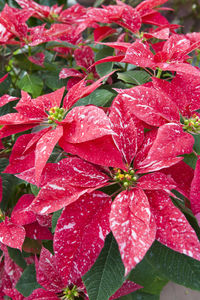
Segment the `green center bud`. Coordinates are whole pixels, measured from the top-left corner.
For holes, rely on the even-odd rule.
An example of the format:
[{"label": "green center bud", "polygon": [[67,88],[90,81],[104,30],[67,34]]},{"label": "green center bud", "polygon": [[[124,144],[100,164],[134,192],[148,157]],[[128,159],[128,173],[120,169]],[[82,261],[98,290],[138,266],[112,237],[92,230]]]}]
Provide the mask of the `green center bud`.
[{"label": "green center bud", "polygon": [[57,121],[62,121],[65,113],[65,110],[62,108],[56,107],[54,107],[49,110],[48,123],[51,124],[55,123]]},{"label": "green center bud", "polygon": [[200,132],[200,118],[195,114],[189,119],[185,119],[184,122],[183,129],[188,132],[194,133],[195,134],[199,134]]},{"label": "green center bud", "polygon": [[78,289],[76,285],[74,285],[73,288],[68,287],[64,289],[63,293],[61,294],[63,294],[60,298],[60,299],[65,300],[75,300],[78,296],[79,298],[79,294]]},{"label": "green center bud", "polygon": [[136,174],[135,175],[135,171],[131,168],[130,167],[128,171],[126,171],[119,169],[115,168],[113,169],[114,173],[113,180],[120,183],[126,189],[127,189],[132,186],[135,186],[135,184],[138,178]]}]

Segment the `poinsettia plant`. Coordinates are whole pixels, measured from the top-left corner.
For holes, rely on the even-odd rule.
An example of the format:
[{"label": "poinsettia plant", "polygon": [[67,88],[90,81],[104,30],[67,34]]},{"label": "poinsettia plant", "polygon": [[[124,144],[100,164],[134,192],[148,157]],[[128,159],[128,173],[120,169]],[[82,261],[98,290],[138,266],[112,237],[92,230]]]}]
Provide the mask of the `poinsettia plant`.
[{"label": "poinsettia plant", "polygon": [[102,300],[125,299],[159,299],[163,287],[170,281],[200,291],[200,83],[200,36],[197,32],[182,34],[179,24],[171,24],[162,14],[166,0],[144,0],[134,7],[124,1],[117,0],[110,4],[97,1],[94,6],[85,7],[79,4],[67,6],[66,1],[44,1],[22,0],[6,1],[0,13],[0,40],[1,62],[0,85],[0,258],[0,299]]}]

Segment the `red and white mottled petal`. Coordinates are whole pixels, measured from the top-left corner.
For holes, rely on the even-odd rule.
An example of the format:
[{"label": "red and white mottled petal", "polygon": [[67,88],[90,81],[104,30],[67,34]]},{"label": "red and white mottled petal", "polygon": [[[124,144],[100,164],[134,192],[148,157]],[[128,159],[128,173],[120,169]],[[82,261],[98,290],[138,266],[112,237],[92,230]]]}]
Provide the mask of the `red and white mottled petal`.
[{"label": "red and white mottled petal", "polygon": [[64,79],[70,77],[83,77],[83,74],[79,71],[75,69],[71,68],[63,68],[59,74],[59,78],[62,79]]},{"label": "red and white mottled petal", "polygon": [[[165,161],[170,161],[172,158],[172,165],[174,164],[173,160],[176,159],[176,156],[181,155],[188,153],[191,153],[193,149],[194,139],[191,135],[186,132],[184,132],[181,126],[177,124],[173,123],[169,123],[159,127],[157,135],[155,140],[145,160],[140,164],[138,164],[138,168],[139,166],[142,173],[143,169],[151,166],[152,169],[155,164],[155,170],[158,170],[158,166],[159,164],[159,169],[169,166],[171,164],[166,165]],[[162,160],[163,162],[163,167],[162,166]]]},{"label": "red and white mottled petal", "polygon": [[86,69],[88,69],[94,62],[94,53],[90,46],[83,46],[80,48],[75,49],[74,53],[74,57],[76,62],[76,65],[84,67]]},{"label": "red and white mottled petal", "polygon": [[37,122],[39,123],[43,121],[44,118],[45,120],[48,116],[46,112],[38,106],[34,106],[34,102],[30,104],[27,104],[19,105],[19,102],[18,105],[17,104],[16,108],[19,113],[19,114],[23,116],[29,120],[28,122],[30,123],[33,122]]},{"label": "red and white mottled petal", "polygon": [[114,236],[117,241],[121,255],[125,268],[125,275],[126,275],[140,262],[155,239],[156,230],[154,221],[152,217],[148,200],[144,192],[140,189],[134,188],[134,189],[122,192],[116,197],[112,205],[110,217],[110,226]]},{"label": "red and white mottled petal", "polygon": [[[23,300],[24,298],[24,297],[17,289],[13,288],[11,289],[4,289],[3,292],[4,292],[7,297],[8,295],[11,299],[16,300]],[[2,299],[4,299],[3,297]]]},{"label": "red and white mottled petal", "polygon": [[[160,172],[155,172],[157,173],[153,173],[147,174],[141,177],[137,182],[137,187],[138,187],[144,190],[163,190],[167,192],[168,193],[170,193],[171,190],[176,188],[176,184],[172,178],[169,178],[164,174]],[[179,175],[180,177],[180,174]]]},{"label": "red and white mottled petal", "polygon": [[101,165],[102,166],[117,167],[122,169],[126,169],[126,167],[122,159],[121,153],[118,150],[111,136],[107,135],[109,136],[106,136],[82,143],[73,144],[66,142],[62,139],[60,140],[59,145],[67,152],[77,155],[86,160],[95,164]]},{"label": "red and white mottled petal", "polygon": [[95,29],[93,35],[94,33],[94,40],[95,42],[99,42],[103,40],[109,36],[115,33],[116,33],[116,29],[111,28],[111,27],[106,26],[103,26],[99,27]]},{"label": "red and white mottled petal", "polygon": [[36,218],[40,226],[44,227],[48,227],[51,228],[52,226],[52,215],[36,215]]},{"label": "red and white mottled petal", "polygon": [[142,125],[137,127],[137,124],[134,119],[134,115],[133,115],[127,110],[127,106],[124,103],[119,96],[117,97],[116,97],[111,107],[109,116],[112,124],[112,127],[113,131],[118,135],[113,135],[113,139],[118,149],[121,153],[123,158],[126,163],[130,164],[136,153],[138,148],[138,139],[144,140],[143,139],[143,127]]},{"label": "red and white mottled petal", "polygon": [[63,130],[62,126],[58,126],[50,131],[49,131],[42,136],[38,142],[36,146],[35,153],[35,178],[38,184],[39,180],[40,182],[40,177],[48,159],[52,152],[55,146],[63,134]]},{"label": "red and white mottled petal", "polygon": [[69,92],[69,88],[70,89],[76,84],[79,82],[80,82],[81,78],[79,77],[73,77],[68,79],[66,88]]},{"label": "red and white mottled petal", "polygon": [[179,122],[180,117],[178,109],[176,105],[170,98],[160,91],[158,91],[151,87],[142,86],[138,86],[125,91],[121,93],[119,97],[123,100],[130,111],[138,118],[150,125],[155,126],[160,126],[167,122]]},{"label": "red and white mottled petal", "polygon": [[33,63],[42,67],[44,67],[45,54],[41,52],[36,53],[35,55],[31,56],[28,57],[29,61],[31,61]]},{"label": "red and white mottled petal", "polygon": [[24,150],[23,149],[23,153],[24,153],[29,150],[33,145],[34,147],[34,143],[35,145],[41,137],[46,133],[51,130],[51,127],[46,127],[48,128],[45,128],[39,131],[34,133],[32,136],[32,137],[28,143],[27,144]]},{"label": "red and white mottled petal", "polygon": [[30,142],[34,135],[35,134],[26,134],[21,136],[20,136],[15,143],[14,148],[13,146],[12,152],[9,159],[9,164],[5,170],[4,172],[13,174],[22,172],[33,167],[34,165],[35,157],[35,153],[31,148],[27,153],[23,154],[24,150],[25,152],[26,145]]},{"label": "red and white mottled petal", "polygon": [[167,70],[177,72],[178,74],[185,75],[183,74],[190,75],[200,77],[200,71],[196,68],[190,64],[178,62],[174,63],[173,62],[171,63],[160,63],[156,65],[163,70]]},{"label": "red and white mottled petal", "polygon": [[141,26],[141,17],[137,10],[133,8],[130,6],[126,6],[125,8],[124,6],[123,12],[121,16],[121,20],[115,22],[117,23],[117,24],[126,28],[132,32],[134,33],[138,32]]},{"label": "red and white mottled petal", "polygon": [[121,297],[134,292],[137,291],[137,290],[142,288],[143,287],[131,281],[127,280],[123,283],[123,285],[114,293],[115,294],[108,299],[111,300],[117,299]]},{"label": "red and white mottled petal", "polygon": [[166,174],[168,178],[172,179],[175,181],[176,185],[176,190],[178,191],[186,197],[189,198],[190,193],[190,189],[192,181],[194,174],[194,170],[187,164],[183,161],[180,161],[180,162],[168,168],[164,169],[162,169],[162,173]]},{"label": "red and white mottled petal", "polygon": [[170,167],[178,163],[183,160],[183,157],[176,157],[172,158],[164,159],[163,160],[155,162],[151,165],[143,168],[140,168],[137,172],[137,173],[142,174],[161,170],[161,169]]},{"label": "red and white mottled petal", "polygon": [[137,41],[135,42],[127,49],[126,54],[123,60],[123,62],[132,64],[137,66],[153,68],[155,65],[154,60],[154,56],[150,49],[149,45],[147,43],[143,43],[139,40],[135,40]]},{"label": "red and white mottled petal", "polygon": [[19,199],[12,212],[11,217],[11,222],[15,224],[22,225],[28,224],[32,223],[36,221],[36,217],[34,213],[26,209],[32,202],[34,200],[35,196],[31,194],[25,194]]},{"label": "red and white mottled petal", "polygon": [[41,288],[34,290],[32,294],[29,296],[25,298],[28,300],[59,300],[59,298],[55,293],[48,291],[45,290]]},{"label": "red and white mottled petal", "polygon": [[64,99],[63,106],[65,109],[69,109],[70,108],[80,99],[89,95],[90,94],[100,86],[101,86],[103,81],[114,73],[115,71],[112,72],[102,77],[90,85],[86,86],[86,85],[87,82],[85,78],[73,86],[69,91]]},{"label": "red and white mottled petal", "polygon": [[154,38],[154,37],[158,39],[167,39],[169,38],[170,30],[169,28],[161,28],[163,29],[152,31],[153,32],[144,33],[144,35],[143,36],[148,39],[150,38]]},{"label": "red and white mottled petal", "polygon": [[149,131],[144,134],[144,138],[143,142],[138,151],[135,157],[134,162],[134,169],[138,169],[139,168],[138,165],[142,163],[143,159],[144,161],[157,135],[157,129],[154,129]]},{"label": "red and white mottled petal", "polygon": [[29,207],[29,209],[34,211],[35,213],[42,214],[48,214],[58,210],[70,204],[75,201],[82,195],[88,191],[90,191],[90,189],[72,186],[65,182],[65,178],[57,178],[52,181],[48,182],[48,184],[42,188],[37,196]]},{"label": "red and white mottled petal", "polygon": [[14,134],[24,131],[28,130],[36,126],[36,124],[22,124],[18,125],[4,125],[3,128],[0,129],[0,138],[3,138],[11,135]]},{"label": "red and white mottled petal", "polygon": [[189,199],[190,198],[191,207],[192,211],[196,217],[198,221],[198,222],[200,226],[200,158],[199,156],[195,168],[194,175],[193,179],[191,183],[190,195]]},{"label": "red and white mottled petal", "polygon": [[29,238],[37,240],[52,240],[53,238],[53,236],[49,229],[46,227],[39,225],[39,224],[36,220],[36,222],[29,224],[24,225],[25,230],[26,232],[26,236]]},{"label": "red and white mottled petal", "polygon": [[39,263],[36,259],[36,270],[37,282],[46,289],[51,292],[58,293],[62,291],[65,286],[64,285],[61,277],[60,276],[57,264],[55,258],[47,249],[43,247],[41,251],[40,256]]},{"label": "red and white mottled petal", "polygon": [[145,24],[149,24],[159,26],[164,26],[169,25],[169,24],[168,20],[157,11],[155,11],[151,10],[149,14],[142,16],[142,23]]},{"label": "red and white mottled petal", "polygon": [[174,205],[169,197],[166,193],[159,191],[155,191],[151,192],[147,192],[148,200],[149,198],[152,213],[154,216],[157,228],[156,239],[168,247],[176,251],[187,255],[195,259],[200,260],[200,243],[197,237],[195,232],[181,211],[176,207]]},{"label": "red and white mottled petal", "polygon": [[75,282],[78,278],[87,272],[96,260],[103,246],[106,235],[110,232],[109,221],[109,216],[112,199],[107,195],[99,191],[97,191],[90,194],[86,194],[83,196],[76,202],[70,205],[65,209],[63,211],[57,225],[54,237],[54,249],[55,255],[61,276],[63,279],[65,284],[67,285],[71,282]]},{"label": "red and white mottled petal", "polygon": [[47,111],[51,109],[53,107],[60,107],[60,106],[63,96],[65,88],[66,87],[63,87],[51,93],[40,96],[33,100],[35,101],[33,102],[42,103]]},{"label": "red and white mottled petal", "polygon": [[12,223],[6,217],[5,222],[0,223],[0,242],[10,247],[20,249],[18,250],[22,250],[22,245],[24,241],[25,237],[25,231],[23,227]]},{"label": "red and white mottled petal", "polygon": [[[29,123],[34,123],[34,121],[32,120],[30,121],[29,119],[22,115],[18,113],[9,113],[11,114],[7,114],[0,117],[0,124],[3,125],[19,125],[24,124],[22,125]],[[38,122],[38,121],[39,120],[35,121]]]},{"label": "red and white mottled petal", "polygon": [[3,106],[8,103],[16,100],[19,99],[19,98],[11,96],[6,94],[7,95],[4,95],[0,97],[0,107]]},{"label": "red and white mottled petal", "polygon": [[[65,180],[66,183],[70,183],[72,185],[83,187],[93,187],[106,184],[109,179],[109,177],[105,174],[100,171],[99,167],[85,161],[77,157],[68,157],[64,159],[57,163],[48,163],[45,167],[41,176],[40,186],[44,186],[54,179],[58,177]],[[36,182],[34,178],[35,168],[32,168],[18,175],[17,177],[27,181],[28,182],[36,185]]]},{"label": "red and white mottled petal", "polygon": [[23,270],[23,269],[16,264],[11,258],[8,252],[8,248],[3,244],[1,244],[1,250],[3,251],[4,261],[4,268],[5,274],[7,278],[1,278],[2,282],[3,282],[4,288],[10,288],[15,286],[22,274]]},{"label": "red and white mottled petal", "polygon": [[80,143],[99,138],[106,135],[110,135],[114,133],[111,127],[110,121],[103,109],[90,105],[88,106],[82,106],[73,108],[67,115],[63,122],[63,127],[64,131],[63,134],[63,138],[66,142],[73,143]]},{"label": "red and white mottled petal", "polygon": [[161,5],[168,1],[169,0],[146,0],[144,1],[143,1],[137,5],[136,9],[140,12],[141,15],[143,15],[150,10],[156,7],[157,6]]}]

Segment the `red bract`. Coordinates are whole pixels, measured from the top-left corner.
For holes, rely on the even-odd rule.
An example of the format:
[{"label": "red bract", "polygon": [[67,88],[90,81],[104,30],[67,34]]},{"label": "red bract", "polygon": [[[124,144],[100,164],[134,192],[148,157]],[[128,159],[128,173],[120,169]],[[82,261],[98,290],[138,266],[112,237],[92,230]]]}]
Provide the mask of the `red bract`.
[{"label": "red bract", "polygon": [[125,266],[125,275],[127,275],[130,271],[136,264],[140,262],[155,239],[156,232],[156,228],[154,220],[151,215],[148,199],[144,192],[140,189],[134,188],[134,189],[120,193],[115,199],[112,205],[112,208],[110,216],[110,223],[111,229],[118,243],[122,259]]},{"label": "red bract", "polygon": [[[157,130],[151,131],[145,134],[145,138],[143,138],[143,128],[141,122],[123,106],[117,97],[111,108],[110,117],[112,124],[112,129],[117,134],[112,136],[116,145],[115,151],[120,151],[124,163],[123,170],[114,171],[111,169],[110,177],[112,181],[119,181],[127,191],[120,193],[114,201],[112,206],[110,218],[111,228],[119,245],[120,252],[126,269],[126,274],[142,259],[156,237],[156,226],[149,202],[145,191],[152,190],[152,192],[158,190],[164,190],[169,193],[176,186],[174,181],[161,172],[156,172],[152,174],[141,175],[144,173],[156,171],[171,166],[183,159],[177,155],[192,152],[193,138],[189,135],[181,130],[177,124],[166,124],[162,126]],[[45,186],[41,190],[34,203],[29,208],[41,213],[48,213],[67,205],[66,215],[70,208],[69,204],[77,200],[81,195],[75,191],[71,181],[62,173],[51,183],[47,183],[50,174],[47,168],[44,177],[47,182]],[[91,177],[89,170],[81,171],[76,159],[71,159],[73,171],[72,175],[78,171],[79,175],[79,180],[86,188],[85,176]],[[90,190],[84,189],[83,193],[90,192],[103,182],[99,182],[98,176],[95,176],[93,188],[89,183]],[[20,177],[32,182],[30,170],[20,175]],[[73,192],[73,197],[64,198],[68,192]],[[170,247],[181,252],[181,248],[174,248],[169,240]],[[71,206],[76,207],[81,198]],[[84,168],[89,164],[85,162],[81,164]],[[163,233],[165,236],[165,227],[163,224]],[[60,257],[64,249],[59,250]],[[134,157],[133,169],[131,163]],[[76,176],[74,178],[77,190]],[[193,256],[197,257],[195,251]],[[50,204],[50,199],[54,201]],[[191,244],[189,250],[192,251]],[[107,177],[104,185],[107,183]],[[65,183],[62,183],[61,177]],[[62,202],[62,206],[58,203]]]},{"label": "red bract", "polygon": [[[183,159],[175,156],[182,153],[184,143],[186,152],[192,151],[193,139],[182,131],[177,124],[167,124],[160,127],[156,136],[152,131],[148,132],[139,151],[133,149],[133,144],[131,140],[137,140],[137,135],[138,131],[133,131],[133,126],[129,121],[131,118],[131,113],[127,110],[123,109],[123,104],[117,97],[111,108],[111,120],[114,120],[113,127],[118,133],[118,137],[114,138],[124,158],[130,157],[130,162],[135,155],[133,166],[136,172],[131,171],[127,173],[118,172],[116,176],[120,182],[120,177],[124,186],[130,188],[125,192],[120,193],[113,202],[110,217],[110,224],[114,235],[118,243],[120,252],[125,266],[125,275],[141,260],[151,245],[156,236],[156,224],[154,220],[154,210],[152,210],[147,197],[146,190],[152,190],[152,196],[156,190],[166,190],[167,192],[176,187],[171,180],[161,173],[146,174],[137,179],[138,174],[156,171],[174,164]],[[128,130],[128,138],[123,148],[120,146],[120,140],[123,141],[124,134],[119,135],[120,130],[122,132]],[[183,249],[176,247],[171,243],[169,237],[169,241],[162,242],[175,250],[184,253]],[[196,249],[192,253],[197,259],[198,240],[194,238],[194,242]],[[168,236],[165,231],[166,225],[161,222],[162,234]],[[136,174],[135,178],[131,179],[131,172]],[[192,244],[189,245],[190,252],[193,249]],[[130,133],[130,127],[132,130],[132,136]],[[169,204],[169,209],[173,210]],[[186,226],[190,227],[189,222]],[[181,234],[181,228],[178,234]],[[183,139],[187,140],[186,144]],[[179,138],[184,142],[180,142]],[[144,193],[141,189],[145,189]],[[178,237],[176,241],[178,244]]]},{"label": "red bract", "polygon": [[187,119],[191,117],[195,112],[196,110],[200,109],[200,103],[199,99],[200,95],[200,78],[189,74],[184,74],[184,76],[182,75],[177,75],[173,78],[171,82],[156,78],[153,78],[153,86],[160,92],[164,92],[167,97],[171,99],[176,105],[180,111],[181,115]]},{"label": "red bract", "polygon": [[95,22],[108,23],[115,23],[121,26],[126,28],[134,33],[139,31],[140,27],[141,27],[142,23],[147,23],[157,25],[161,25],[168,24],[168,21],[155,10],[153,8],[167,1],[151,1],[147,0],[142,3],[135,8],[130,7],[132,6],[127,5],[120,1],[116,1],[118,5],[114,5],[102,6],[102,8],[92,8],[88,10],[87,15],[88,20]]},{"label": "red bract", "polygon": [[72,77],[72,78],[68,80],[67,87],[67,89],[69,89],[78,82],[86,77],[88,80],[88,82],[93,82],[95,78],[99,78],[98,74],[96,72],[94,66],[88,73],[87,69],[94,63],[94,53],[91,48],[87,46],[84,46],[74,51],[74,57],[77,65],[81,67],[82,73],[80,71],[70,68],[66,68],[62,69],[59,75],[59,79],[63,78]]},{"label": "red bract", "polygon": [[141,24],[141,19],[139,13],[133,8],[127,5],[128,6],[122,5],[124,6],[110,5],[108,6],[101,6],[104,8],[92,8],[88,10],[87,15],[88,19],[92,22],[112,23],[116,23],[121,26],[125,27],[133,32],[137,32],[140,28]]},{"label": "red bract", "polygon": [[[105,185],[109,179],[107,175],[101,172],[97,167],[78,158],[74,157],[64,159],[56,164],[47,164],[43,172],[41,179],[41,186],[43,187],[29,208],[41,214],[45,214],[56,211],[64,207],[77,200],[80,196],[97,188]],[[33,176],[34,172],[34,168],[18,175],[21,178],[23,178],[27,181],[36,184]]]},{"label": "red bract", "polygon": [[185,38],[178,35],[172,35],[164,44],[161,51],[157,52],[154,56],[151,51],[149,45],[138,40],[129,47],[126,52],[123,62],[130,63],[141,67],[154,69],[158,68],[183,74],[190,74],[194,76],[200,76],[200,73],[198,69],[185,62],[188,58],[187,54],[199,47],[199,42],[192,44],[190,44],[189,40]]},{"label": "red bract", "polygon": [[16,264],[14,262],[10,257],[6,246],[2,244],[1,245],[1,250],[3,251],[3,255],[4,259],[2,263],[1,261],[0,268],[0,273],[1,277],[0,286],[0,295],[1,297],[1,291],[3,299],[5,298],[3,296],[7,296],[12,297],[13,300],[21,300],[25,298],[15,289],[15,286],[17,282],[22,274],[23,270]]},{"label": "red bract", "polygon": [[33,63],[38,65],[42,67],[44,67],[44,62],[45,56],[42,52],[38,52],[40,53],[37,53],[33,56],[29,56],[28,59]]},{"label": "red bract", "polygon": [[26,9],[32,12],[33,16],[40,19],[47,18],[52,19],[56,19],[61,12],[62,10],[62,6],[59,7],[57,4],[50,7],[48,6],[40,5],[36,2],[31,0],[16,0],[16,1],[21,7]]},{"label": "red bract", "polygon": [[[1,138],[11,134],[26,130],[39,125],[47,127],[44,130],[32,135],[29,135],[20,139],[19,146],[22,139],[27,140],[26,146],[22,143],[24,157],[27,161],[29,160],[27,154],[31,156],[31,164],[33,159],[35,160],[36,172],[35,176],[38,184],[43,169],[54,147],[57,143],[60,140],[60,144],[69,143],[73,146],[74,143],[81,143],[90,141],[108,135],[108,138],[113,133],[110,126],[109,120],[103,110],[93,106],[83,107],[77,107],[73,109],[64,117],[69,108],[79,99],[89,94],[101,85],[102,80],[108,76],[107,74],[89,86],[85,86],[86,82],[82,80],[71,88],[64,100],[62,109],[60,105],[64,89],[64,87],[50,94],[41,96],[35,99],[31,99],[27,93],[22,92],[22,97],[16,107],[18,113],[13,113],[0,117],[0,123],[5,125],[0,132]],[[11,163],[17,160],[19,161],[18,156],[19,148],[18,150],[16,145],[16,154],[11,157]],[[21,172],[20,168],[14,170],[9,166],[9,172]],[[92,129],[88,130],[90,125]],[[62,141],[60,139],[63,136]],[[22,162],[22,168],[24,165]]]},{"label": "red bract", "polygon": [[197,237],[195,232],[188,222],[185,216],[181,213],[179,209],[174,206],[167,194],[161,191],[157,191],[155,192],[147,192],[147,195],[150,202],[152,212],[154,215],[157,228],[156,239],[167,246],[179,252],[187,255],[196,259],[200,260],[200,243]]},{"label": "red bract", "polygon": [[21,226],[19,226],[9,221],[10,220],[6,217],[5,221],[1,223],[0,224],[0,242],[10,247],[20,249],[18,250],[22,250],[22,245],[24,241],[26,233],[25,232],[24,228]]},{"label": "red bract", "polygon": [[57,263],[60,267],[60,272],[66,286],[71,282],[75,283],[77,279],[84,275],[91,267],[97,258],[103,246],[106,235],[110,232],[109,219],[111,200],[109,196],[101,192],[96,191],[92,193],[83,195],[74,203],[66,207],[63,211],[61,216],[58,221],[54,237],[54,246],[55,256]]},{"label": "red bract", "polygon": [[139,289],[142,288],[141,286],[131,281],[127,280],[126,280],[123,285],[122,285],[120,289],[117,290],[113,296],[108,299],[111,300],[118,299],[118,298],[134,292]]},{"label": "red bract", "polygon": [[1,79],[0,77],[0,83],[2,83],[8,76],[8,74],[4,75]]},{"label": "red bract", "polygon": [[13,97],[8,95],[2,95],[4,96],[0,97],[0,107],[3,106],[8,103],[14,101],[18,99],[17,97]]},{"label": "red bract", "polygon": [[[38,283],[44,287],[46,289],[38,289],[34,290],[32,294],[26,299],[30,300],[41,299],[46,299],[57,300],[67,294],[67,292],[73,289],[73,283],[68,286],[65,285],[60,274],[60,267],[57,263],[54,256],[46,249],[42,247],[39,263],[36,258],[36,267],[37,279]],[[80,277],[79,280],[75,282],[75,291],[76,291],[82,295],[84,295],[84,287],[82,283]]]},{"label": "red bract", "polygon": [[198,156],[198,158],[195,170],[193,179],[191,185],[190,195],[190,199],[191,207],[192,211],[197,219],[198,223],[200,224],[200,188],[200,159]]},{"label": "red bract", "polygon": [[138,86],[130,89],[122,90],[117,90],[119,93],[118,98],[125,103],[123,104],[126,105],[127,109],[131,111],[135,116],[151,126],[160,126],[168,122],[175,122],[179,123],[180,118],[178,109],[176,105],[166,94],[159,90],[158,91],[151,87],[142,86]]},{"label": "red bract", "polygon": [[26,9],[18,9],[9,7],[7,4],[4,7],[4,8],[0,15],[1,19],[0,22],[14,37],[18,37],[19,39],[23,39],[27,36],[28,28],[27,24],[25,22],[33,15],[33,11],[30,11]]}]

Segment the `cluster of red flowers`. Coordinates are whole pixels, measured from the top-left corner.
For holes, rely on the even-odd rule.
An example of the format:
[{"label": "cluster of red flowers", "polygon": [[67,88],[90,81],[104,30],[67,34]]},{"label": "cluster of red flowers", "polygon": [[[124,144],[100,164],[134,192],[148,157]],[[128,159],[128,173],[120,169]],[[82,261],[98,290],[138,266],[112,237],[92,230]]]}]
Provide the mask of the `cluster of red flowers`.
[{"label": "cluster of red flowers", "polygon": [[[30,49],[48,42],[53,42],[51,51],[60,59],[64,58],[71,61],[60,72],[60,79],[67,78],[67,85],[33,99],[22,87],[21,96],[15,107],[15,111],[0,117],[1,130],[0,134],[2,154],[6,149],[6,141],[11,135],[17,138],[9,158],[9,164],[3,173],[13,174],[23,182],[32,186],[37,186],[38,193],[24,193],[10,209],[1,212],[0,218],[1,276],[1,285],[0,297],[8,296],[15,300],[26,298],[15,287],[23,271],[9,256],[7,246],[39,255],[25,258],[26,264],[35,264],[37,281],[42,286],[34,290],[26,299],[88,299],[87,292],[81,278],[94,264],[104,246],[106,236],[111,232],[116,239],[125,269],[125,277],[141,261],[155,240],[178,252],[200,261],[200,243],[194,230],[179,207],[175,206],[170,197],[175,197],[177,201],[200,221],[200,159],[195,149],[200,131],[200,68],[189,62],[193,58],[189,54],[200,48],[200,35],[196,33],[184,35],[175,33],[179,25],[171,25],[159,12],[165,8],[159,6],[167,0],[144,0],[135,9],[118,0],[116,5],[85,8],[78,4],[66,9],[61,6],[43,6],[31,0],[15,0],[21,8],[12,8],[6,4],[0,15],[0,43],[5,49],[7,46]],[[122,74],[132,70],[145,70],[148,80],[143,84],[137,82],[124,88],[116,85],[114,89],[115,96],[110,107],[102,107],[89,103],[80,106],[76,105],[79,99],[86,97],[107,82],[107,87],[116,81],[115,69],[101,77],[95,66],[111,62]],[[124,285],[109,299],[116,299],[142,287],[124,279]],[[95,45],[105,45],[115,49],[115,55],[107,56],[95,62]],[[40,252],[34,250],[27,240],[53,240],[53,254],[43,246]],[[41,68],[45,67],[45,55],[41,50],[36,53],[28,55],[28,61]],[[0,107],[19,98],[5,94],[0,99]],[[52,217],[58,210],[60,214],[55,230],[51,232]],[[31,18],[39,19],[42,25],[28,27],[26,22]],[[184,159],[190,153],[196,162],[194,170]],[[49,161],[55,148],[59,150],[59,156],[54,160]],[[88,27],[90,35],[85,38],[85,31]],[[142,31],[144,24],[152,25]],[[0,81],[6,80],[6,75]]]}]

